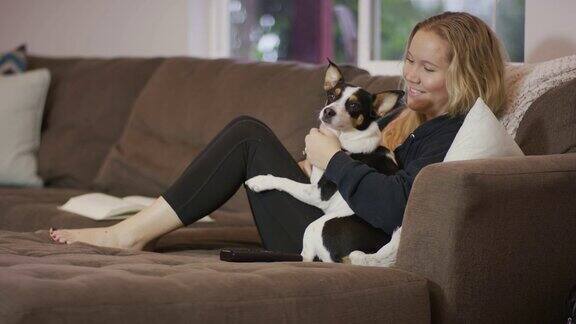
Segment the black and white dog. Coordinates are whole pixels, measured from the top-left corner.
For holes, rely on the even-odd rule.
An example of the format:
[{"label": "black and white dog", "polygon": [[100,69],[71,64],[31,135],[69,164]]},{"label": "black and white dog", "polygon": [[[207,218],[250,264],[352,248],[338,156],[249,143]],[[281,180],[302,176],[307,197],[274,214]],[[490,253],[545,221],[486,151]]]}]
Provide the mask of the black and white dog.
[{"label": "black and white dog", "polygon": [[[304,261],[312,261],[316,257],[325,262],[351,262],[355,264],[365,264],[363,260],[380,250],[392,251],[382,258],[395,258],[399,232],[395,232],[391,241],[386,245],[388,236],[379,229],[373,227],[356,215],[339,193],[335,184],[323,176],[324,171],[313,166],[309,183],[299,183],[292,180],[271,175],[262,175],[251,178],[245,182],[250,189],[256,192],[268,190],[278,190],[286,192],[301,201],[317,207],[323,210],[324,215],[310,224],[305,230],[301,255]],[[358,160],[386,175],[394,174],[398,169],[393,153],[380,145],[381,133],[377,120],[398,105],[404,93],[398,90],[393,90],[372,94],[362,88],[346,83],[340,70],[334,63],[330,62],[326,71],[324,86],[327,96],[326,104],[319,114],[321,126],[333,131],[337,136],[343,149],[349,153],[351,158]],[[387,266],[389,262],[384,264],[376,264]]]}]

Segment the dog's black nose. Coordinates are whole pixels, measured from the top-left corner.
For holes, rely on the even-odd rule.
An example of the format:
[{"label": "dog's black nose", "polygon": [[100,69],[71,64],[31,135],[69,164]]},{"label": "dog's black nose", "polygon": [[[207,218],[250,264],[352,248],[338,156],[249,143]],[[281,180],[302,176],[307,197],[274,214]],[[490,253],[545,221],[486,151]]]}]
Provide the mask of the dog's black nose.
[{"label": "dog's black nose", "polygon": [[325,108],[323,113],[325,118],[330,118],[336,115],[336,113],[334,109],[330,108]]}]

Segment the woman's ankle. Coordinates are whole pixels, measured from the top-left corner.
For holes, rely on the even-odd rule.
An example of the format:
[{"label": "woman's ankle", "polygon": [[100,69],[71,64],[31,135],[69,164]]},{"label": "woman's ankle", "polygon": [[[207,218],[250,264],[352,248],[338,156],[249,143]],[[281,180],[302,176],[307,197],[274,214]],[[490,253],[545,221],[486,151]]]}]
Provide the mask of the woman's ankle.
[{"label": "woman's ankle", "polygon": [[139,249],[143,249],[145,245],[157,239],[163,235],[171,231],[183,226],[177,215],[172,209],[169,204],[160,197],[154,204],[144,209],[138,213],[110,227],[111,231],[122,245],[128,248]]},{"label": "woman's ankle", "polygon": [[136,231],[130,230],[124,226],[123,226],[122,222],[111,226],[108,229],[110,235],[115,238],[119,246],[123,248],[135,250],[141,250],[148,242],[143,239]]}]

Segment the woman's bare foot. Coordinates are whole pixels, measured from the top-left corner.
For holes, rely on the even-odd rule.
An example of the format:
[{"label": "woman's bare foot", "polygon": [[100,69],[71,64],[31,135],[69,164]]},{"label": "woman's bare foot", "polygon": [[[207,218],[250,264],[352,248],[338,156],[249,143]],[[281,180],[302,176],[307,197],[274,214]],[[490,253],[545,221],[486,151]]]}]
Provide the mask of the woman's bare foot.
[{"label": "woman's bare foot", "polygon": [[150,249],[158,238],[163,235],[184,225],[180,220],[178,216],[161,195],[152,205],[147,207],[136,214],[112,226],[100,228],[50,230],[50,235],[54,241],[68,244],[76,242],[81,242],[98,246],[137,250]]},{"label": "woman's bare foot", "polygon": [[142,250],[147,242],[139,242],[131,240],[124,235],[120,235],[115,231],[113,227],[104,227],[102,228],[96,228],[61,230],[56,230],[50,229],[50,235],[55,242],[70,244],[76,242],[80,242],[98,246],[117,248],[136,250]]}]

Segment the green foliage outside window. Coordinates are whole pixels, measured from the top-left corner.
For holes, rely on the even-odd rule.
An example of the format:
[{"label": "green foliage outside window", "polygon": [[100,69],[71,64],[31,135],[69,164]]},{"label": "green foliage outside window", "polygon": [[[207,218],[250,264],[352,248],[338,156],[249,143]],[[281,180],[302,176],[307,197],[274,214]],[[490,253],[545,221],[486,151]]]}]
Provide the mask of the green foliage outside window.
[{"label": "green foliage outside window", "polygon": [[[405,0],[373,0],[374,10],[378,10],[374,17],[380,16],[380,44],[378,52],[371,55],[373,60],[401,60],[410,33],[413,27],[420,21],[450,9],[446,4],[451,1],[419,0],[415,1]],[[465,0],[463,4],[469,6],[471,10],[464,10],[481,18],[490,26],[495,29],[507,52],[511,61],[522,62],[524,58],[524,24],[525,0],[502,0],[498,1],[488,0]],[[492,22],[492,12],[495,12],[495,23]],[[372,40],[379,35],[372,35]]]}]

